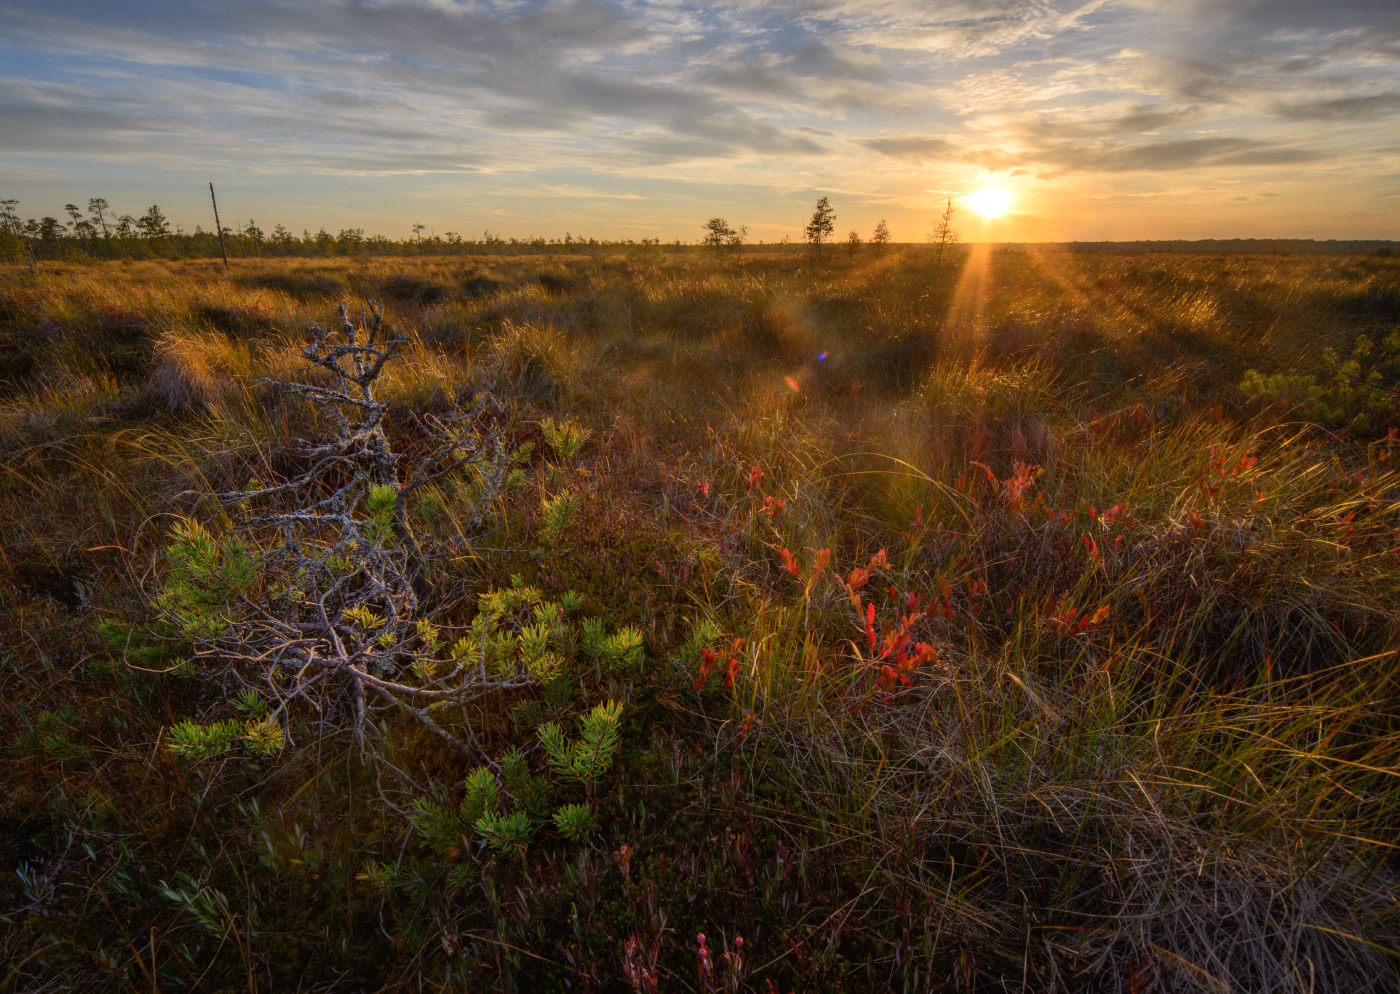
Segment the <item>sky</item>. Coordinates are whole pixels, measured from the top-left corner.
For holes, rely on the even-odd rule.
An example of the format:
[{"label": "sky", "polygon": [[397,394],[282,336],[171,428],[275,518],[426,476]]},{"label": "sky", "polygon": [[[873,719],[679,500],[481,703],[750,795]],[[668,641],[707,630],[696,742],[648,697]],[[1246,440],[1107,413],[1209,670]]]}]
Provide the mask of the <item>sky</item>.
[{"label": "sky", "polygon": [[[964,240],[1029,241],[1215,237],[1400,238],[1400,0],[733,0],[42,0],[0,0],[0,198],[18,198],[21,217],[62,216],[63,204],[105,196],[118,211],[140,215],[153,202],[181,227],[211,226],[207,182],[215,182],[224,222],[408,236],[415,221],[438,233],[698,240],[707,217],[747,225],[750,241],[796,240],[819,195],[835,206],[838,237],[886,219],[896,242],[925,240],[938,209],[953,197]],[[977,216],[962,199],[992,187],[1008,194],[1011,209],[993,220]]]}]

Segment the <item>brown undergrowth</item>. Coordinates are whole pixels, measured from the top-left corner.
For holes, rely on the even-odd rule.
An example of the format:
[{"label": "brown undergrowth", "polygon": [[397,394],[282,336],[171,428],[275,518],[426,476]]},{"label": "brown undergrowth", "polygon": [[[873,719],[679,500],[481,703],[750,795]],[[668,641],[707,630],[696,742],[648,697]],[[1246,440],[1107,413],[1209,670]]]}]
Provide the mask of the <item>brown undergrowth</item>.
[{"label": "brown undergrowth", "polygon": [[[1400,445],[1385,365],[1338,365],[1396,330],[1400,265],[1382,258],[973,253],[960,274],[909,251],[821,262],[785,255],[454,259],[45,265],[0,271],[0,662],[3,710],[0,990],[1245,991],[1387,991],[1397,987],[1400,783],[1395,604],[1400,603]],[[172,575],[203,594],[201,623],[237,624],[231,605],[240,512],[201,496],[298,479],[309,469],[297,440],[331,438],[335,424],[269,379],[315,384],[285,350],[357,297],[385,301],[386,330],[405,341],[379,382],[387,442],[407,465],[432,450],[426,426],[488,388],[512,471],[482,509],[482,482],[465,469],[412,491],[395,538],[352,510],[349,530],[420,547],[420,614],[394,685],[413,695],[468,658],[502,675],[490,697],[376,716],[377,734],[357,741],[312,692],[285,701],[248,681],[248,660],[208,659],[170,615]],[[372,650],[376,624],[361,612],[344,623]]]}]

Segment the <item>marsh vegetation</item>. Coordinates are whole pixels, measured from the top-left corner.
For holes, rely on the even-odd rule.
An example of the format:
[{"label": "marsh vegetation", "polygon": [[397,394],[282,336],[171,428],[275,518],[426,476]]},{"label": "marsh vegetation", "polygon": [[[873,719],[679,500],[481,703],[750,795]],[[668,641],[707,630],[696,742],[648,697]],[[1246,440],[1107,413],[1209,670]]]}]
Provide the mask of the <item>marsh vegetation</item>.
[{"label": "marsh vegetation", "polygon": [[[1093,255],[941,246],[950,258],[883,244],[816,255],[710,252],[395,259],[55,262],[0,268],[0,806],[0,985],[17,990],[1394,991],[1400,879],[1400,632],[1400,260],[1375,256]],[[373,376],[377,414],[364,433],[313,395],[343,382],[314,360],[350,336],[392,355]],[[350,443],[380,429],[374,467]]]}]

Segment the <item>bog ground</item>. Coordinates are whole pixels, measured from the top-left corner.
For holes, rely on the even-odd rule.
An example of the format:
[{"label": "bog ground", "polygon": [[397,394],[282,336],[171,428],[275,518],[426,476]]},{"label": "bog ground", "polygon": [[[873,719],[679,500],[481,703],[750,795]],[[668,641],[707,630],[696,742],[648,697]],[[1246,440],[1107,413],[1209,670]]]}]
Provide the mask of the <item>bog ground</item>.
[{"label": "bog ground", "polygon": [[0,268],[0,832],[0,990],[255,991],[1392,991],[1400,987],[1400,642],[1400,260],[1382,256],[1043,254],[972,246],[937,267],[928,249],[741,256],[650,248],[593,256],[46,263]]}]

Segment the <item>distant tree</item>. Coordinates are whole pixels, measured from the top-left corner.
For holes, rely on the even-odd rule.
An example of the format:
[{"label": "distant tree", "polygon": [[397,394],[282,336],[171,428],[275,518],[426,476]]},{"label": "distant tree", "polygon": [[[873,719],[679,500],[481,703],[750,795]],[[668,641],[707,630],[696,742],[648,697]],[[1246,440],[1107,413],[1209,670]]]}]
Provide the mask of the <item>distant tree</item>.
[{"label": "distant tree", "polygon": [[836,215],[827,196],[822,196],[817,202],[813,215],[804,230],[808,242],[814,249],[819,255],[825,241],[833,234]]},{"label": "distant tree", "polygon": [[119,217],[116,223],[116,233],[118,238],[130,238],[134,236],[136,231],[136,220],[129,214],[124,214]]},{"label": "distant tree", "polygon": [[[702,226],[706,233],[702,241],[704,245],[718,248],[727,247],[736,251],[742,246],[747,235],[747,227],[742,225],[736,229],[731,227],[725,219],[716,217],[710,219]],[[642,244],[650,244],[650,240],[644,239]],[[658,238],[655,243],[659,245]]]},{"label": "distant tree", "polygon": [[416,222],[412,225],[412,229],[415,241],[421,242],[421,232],[427,227],[423,223]]},{"label": "distant tree", "polygon": [[365,239],[364,229],[360,228],[353,229],[342,229],[337,236],[338,251],[343,254],[354,254],[360,252]]},{"label": "distant tree", "polygon": [[39,220],[37,234],[43,242],[51,242],[60,239],[67,231],[66,226],[53,217],[47,216]]},{"label": "distant tree", "polygon": [[84,251],[89,251],[89,240],[96,240],[97,232],[97,228],[88,218],[80,218],[72,225],[74,234],[82,240]]},{"label": "distant tree", "polygon": [[24,256],[24,245],[20,237],[23,228],[16,210],[18,199],[0,200],[0,261],[9,262],[17,262]]},{"label": "distant tree", "polygon": [[702,243],[705,245],[718,248],[727,244],[730,238],[736,234],[725,219],[720,217],[712,217],[702,226],[706,233]]},{"label": "distant tree", "polygon": [[245,236],[254,242],[257,254],[261,256],[261,249],[265,236],[263,230],[257,226],[255,220],[250,219],[243,232]]},{"label": "distant tree", "polygon": [[881,219],[874,230],[870,240],[871,245],[875,247],[877,256],[882,256],[890,241],[890,233],[885,220]]},{"label": "distant tree", "polygon": [[112,213],[109,203],[105,198],[91,198],[88,202],[88,212],[101,230],[104,239],[110,238],[110,232],[107,223],[107,216]]},{"label": "distant tree", "polygon": [[950,252],[954,245],[958,242],[959,234],[953,225],[956,209],[950,195],[945,203],[945,208],[939,217],[935,219],[930,239],[937,247],[936,266],[941,269],[945,252]]},{"label": "distant tree", "polygon": [[862,243],[862,239],[857,231],[851,230],[848,234],[846,242],[848,252],[853,258],[857,253]]},{"label": "distant tree", "polygon": [[153,204],[148,209],[145,215],[136,221],[136,225],[146,239],[156,239],[165,237],[170,234],[170,226],[168,220],[158,206]]},{"label": "distant tree", "polygon": [[22,229],[21,221],[16,210],[19,202],[16,198],[0,201],[0,227],[17,235]]},{"label": "distant tree", "polygon": [[0,226],[0,262],[18,262],[23,259],[25,246],[19,235],[6,226]]},{"label": "distant tree", "polygon": [[85,220],[82,215],[81,209],[74,204],[70,203],[64,205],[64,210],[69,216],[72,222],[72,232],[81,240],[83,251],[87,253],[87,233],[90,226]]}]

